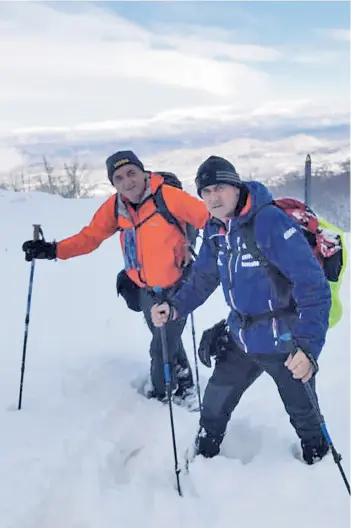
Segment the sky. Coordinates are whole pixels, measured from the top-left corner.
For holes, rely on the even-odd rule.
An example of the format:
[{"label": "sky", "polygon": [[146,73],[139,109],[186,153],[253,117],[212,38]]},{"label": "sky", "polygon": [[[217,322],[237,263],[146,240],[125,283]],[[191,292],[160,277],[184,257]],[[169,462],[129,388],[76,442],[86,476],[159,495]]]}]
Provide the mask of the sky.
[{"label": "sky", "polygon": [[81,134],[87,131],[108,130],[117,126],[126,131],[131,126],[145,132],[155,122],[168,122],[176,117],[191,122],[205,116],[225,118],[227,114],[234,113],[254,119],[253,115],[282,116],[305,112],[307,107],[323,120],[349,112],[349,95],[350,8],[348,2],[324,1],[268,2],[219,2],[167,2],[23,2],[0,2],[0,139],[15,134],[52,130]]}]

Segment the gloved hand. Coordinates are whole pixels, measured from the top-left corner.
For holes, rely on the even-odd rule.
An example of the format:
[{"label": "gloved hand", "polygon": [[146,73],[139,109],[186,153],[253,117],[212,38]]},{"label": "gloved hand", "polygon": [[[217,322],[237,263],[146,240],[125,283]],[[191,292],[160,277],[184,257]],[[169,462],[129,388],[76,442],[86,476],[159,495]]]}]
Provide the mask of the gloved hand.
[{"label": "gloved hand", "polygon": [[204,331],[200,342],[198,353],[200,361],[206,366],[210,368],[211,366],[211,356],[218,360],[224,358],[227,350],[232,346],[233,340],[229,330],[227,329],[225,320],[222,320],[209,329]]},{"label": "gloved hand", "polygon": [[56,258],[56,243],[54,242],[51,243],[41,239],[36,241],[32,240],[25,241],[22,246],[22,249],[25,253],[25,260],[29,262],[33,260],[33,258],[42,259],[46,259],[51,260]]}]

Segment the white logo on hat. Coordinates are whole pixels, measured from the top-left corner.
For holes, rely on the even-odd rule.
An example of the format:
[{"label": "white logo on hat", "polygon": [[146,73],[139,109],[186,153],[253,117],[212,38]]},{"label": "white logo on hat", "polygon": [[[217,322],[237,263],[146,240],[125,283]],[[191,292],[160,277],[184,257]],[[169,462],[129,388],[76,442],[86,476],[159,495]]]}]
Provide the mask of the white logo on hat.
[{"label": "white logo on hat", "polygon": [[123,158],[123,159],[116,161],[113,166],[116,170],[117,168],[126,164],[127,164],[131,163],[129,159],[127,158]]}]

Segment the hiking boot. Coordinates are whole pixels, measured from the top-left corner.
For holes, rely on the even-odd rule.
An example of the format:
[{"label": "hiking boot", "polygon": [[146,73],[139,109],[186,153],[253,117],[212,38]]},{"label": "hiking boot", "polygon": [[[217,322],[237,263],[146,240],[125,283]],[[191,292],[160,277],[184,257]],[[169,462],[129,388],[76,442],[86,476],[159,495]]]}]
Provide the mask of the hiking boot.
[{"label": "hiking boot", "polygon": [[[142,390],[142,394],[148,399],[156,399],[159,401],[164,403],[168,401],[168,397],[166,392],[161,393],[157,392],[152,382],[150,374],[146,381]],[[171,393],[175,393],[178,389],[178,385],[177,384]]]},{"label": "hiking boot", "polygon": [[156,389],[151,389],[145,393],[145,397],[148,399],[156,399],[159,401],[164,402],[162,401],[167,401],[167,393],[159,394],[154,390]]},{"label": "hiking boot", "polygon": [[220,448],[223,438],[223,436],[217,437],[210,435],[203,430],[201,430],[197,437],[195,441],[196,449],[196,454],[204,456],[206,458],[212,458],[219,454]]},{"label": "hiking boot", "polygon": [[305,462],[309,465],[311,465],[320,460],[329,452],[329,446],[324,436],[319,438],[313,438],[307,441],[301,441],[302,452],[302,456]]},{"label": "hiking boot", "polygon": [[183,407],[192,412],[200,410],[199,405],[198,393],[194,385],[192,387],[186,388],[179,386],[177,390],[174,393],[173,397],[173,401],[177,406]]},{"label": "hiking boot", "polygon": [[178,380],[182,380],[186,381],[187,378],[190,379],[190,371],[188,367],[185,367],[185,368],[178,364],[177,364],[175,368],[175,370],[176,376]]},{"label": "hiking boot", "polygon": [[194,382],[191,373],[190,369],[182,367],[178,364],[175,368],[175,373],[178,385],[184,389],[190,389],[194,386]]}]

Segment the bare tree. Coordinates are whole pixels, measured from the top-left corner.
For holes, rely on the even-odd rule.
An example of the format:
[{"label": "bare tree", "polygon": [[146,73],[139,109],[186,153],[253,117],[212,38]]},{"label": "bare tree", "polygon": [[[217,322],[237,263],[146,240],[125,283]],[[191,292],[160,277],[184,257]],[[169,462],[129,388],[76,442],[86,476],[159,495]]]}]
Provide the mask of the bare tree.
[{"label": "bare tree", "polygon": [[79,198],[87,195],[87,189],[84,189],[84,181],[89,173],[88,169],[86,164],[80,164],[77,160],[73,160],[70,164],[64,163],[65,176],[66,184],[66,188],[65,197],[70,198]]},{"label": "bare tree", "polygon": [[350,158],[346,159],[348,160],[343,161],[340,165],[341,174],[346,175],[349,179],[350,177]]},{"label": "bare tree", "polygon": [[18,171],[16,170],[11,172],[9,176],[9,180],[8,182],[3,188],[15,191],[16,192],[24,191],[25,190],[24,179],[24,171],[23,164],[20,169]]},{"label": "bare tree", "polygon": [[63,165],[63,172],[56,174],[55,168],[52,163],[50,163],[46,156],[43,156],[41,166],[44,170],[44,175],[40,172],[38,190],[52,194],[58,194],[65,198],[80,198],[89,196],[91,192],[98,186],[89,184],[87,177],[90,173],[86,164],[80,162],[76,159],[70,162],[65,162]]},{"label": "bare tree", "polygon": [[328,178],[332,177],[335,173],[329,168],[327,163],[323,163],[323,164],[315,169],[314,175],[315,177]]},{"label": "bare tree", "polygon": [[43,162],[44,170],[46,175],[48,188],[50,193],[55,194],[57,191],[53,175],[54,169],[53,165],[50,164],[46,157],[47,156],[43,156]]}]

